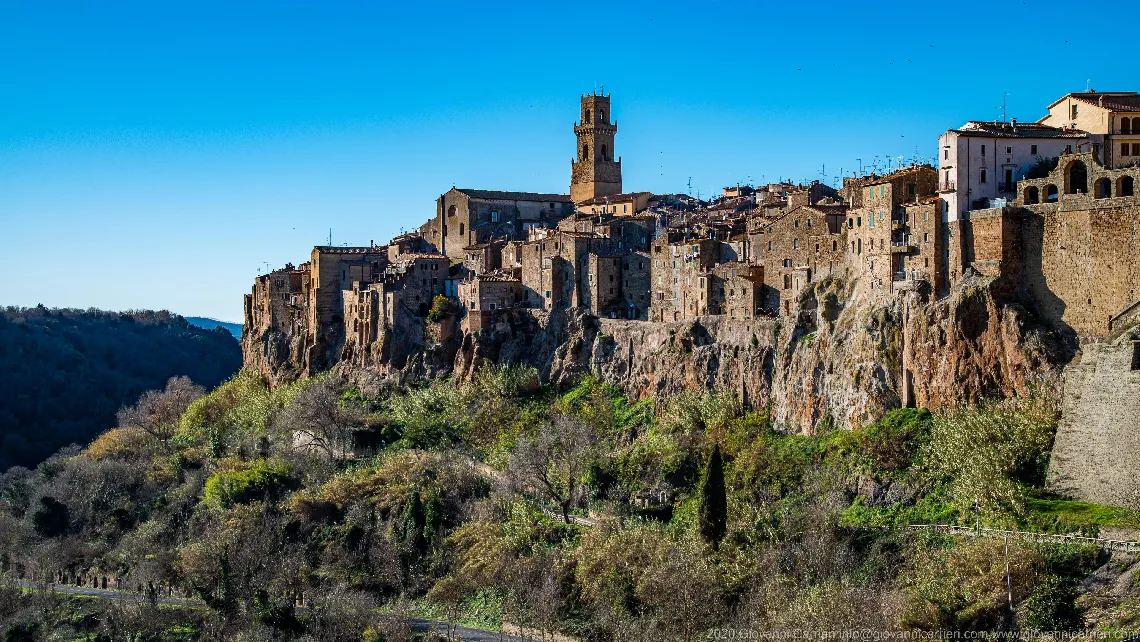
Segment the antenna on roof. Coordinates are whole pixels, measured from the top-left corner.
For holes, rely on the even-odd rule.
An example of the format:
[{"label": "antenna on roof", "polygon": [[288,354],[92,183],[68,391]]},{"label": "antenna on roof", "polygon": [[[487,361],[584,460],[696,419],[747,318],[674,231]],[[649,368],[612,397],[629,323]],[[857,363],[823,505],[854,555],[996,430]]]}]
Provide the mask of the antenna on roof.
[{"label": "antenna on roof", "polygon": [[332,246],[332,232],[331,227],[329,228],[328,243],[326,243],[330,246]]},{"label": "antenna on roof", "polygon": [[1085,91],[1086,93],[1090,91],[1091,83],[1091,79],[1086,79],[1086,84]]},{"label": "antenna on roof", "polygon": [[1001,109],[1002,109],[1002,122],[1008,122],[1007,113],[1007,99],[1010,93],[1007,92],[1003,92],[1003,101]]}]

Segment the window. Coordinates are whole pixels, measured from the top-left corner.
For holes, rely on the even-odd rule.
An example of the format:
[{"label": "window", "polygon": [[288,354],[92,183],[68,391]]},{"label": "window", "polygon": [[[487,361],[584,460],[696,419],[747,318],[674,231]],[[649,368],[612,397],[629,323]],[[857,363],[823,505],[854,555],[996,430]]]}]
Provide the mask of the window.
[{"label": "window", "polygon": [[784,267],[786,268],[790,268],[792,263],[791,259],[785,259],[784,262]]},{"label": "window", "polygon": [[1038,153],[1038,146],[1034,143],[1031,147],[1030,152],[1035,155]]},{"label": "window", "polygon": [[879,192],[879,196],[881,197],[885,196],[886,186],[887,185],[880,185]]},{"label": "window", "polygon": [[908,183],[907,188],[909,197],[910,196],[915,196],[916,192],[916,184],[912,183]]},{"label": "window", "polygon": [[1076,120],[1078,116],[1078,105],[1074,104],[1072,105],[1071,106],[1071,119]]},{"label": "window", "polygon": [[1007,145],[1007,149],[1006,153],[1008,154],[1012,154],[1012,147],[1008,147]]},{"label": "window", "polygon": [[791,276],[789,275],[784,275],[784,289],[790,289],[791,287]]},{"label": "window", "polygon": [[856,225],[859,227],[861,227],[861,217],[856,217]]},{"label": "window", "polygon": [[1127,143],[1121,143],[1121,148],[1120,155],[1123,156],[1129,156],[1129,144]]},{"label": "window", "polygon": [[873,213],[872,214],[869,218],[869,228],[873,229],[875,226],[875,218],[876,218]]},{"label": "window", "polygon": [[812,227],[812,221],[809,217],[809,219],[807,219],[806,224],[809,229]]},{"label": "window", "polygon": [[981,147],[981,155],[984,156],[986,155],[986,147],[987,146],[983,145]]},{"label": "window", "polygon": [[793,239],[793,249],[798,249],[798,239]]},{"label": "window", "polygon": [[1125,134],[1131,134],[1131,119],[1127,117],[1121,118],[1120,129],[1120,133]]},{"label": "window", "polygon": [[944,154],[943,159],[948,161],[949,157],[949,148],[945,148],[944,150]]},{"label": "window", "polygon": [[924,233],[923,236],[923,241],[924,243],[928,243],[929,241],[929,233]]},{"label": "window", "polygon": [[987,173],[986,169],[982,168],[980,172],[980,183],[986,183],[987,181]]},{"label": "window", "polygon": [[767,247],[768,251],[771,251],[772,249],[773,242],[770,240],[769,239]]},{"label": "window", "polygon": [[465,226],[464,228],[464,223],[460,223],[459,228],[459,234],[462,235],[464,234]]},{"label": "window", "polygon": [[494,222],[498,222],[499,220],[499,212],[497,211],[492,211],[491,214],[491,221]]},{"label": "window", "polygon": [[799,224],[799,220],[797,219],[796,218],[793,222],[793,227],[796,229],[798,229]]},{"label": "window", "polygon": [[832,252],[837,251],[837,241],[833,240],[833,245]]},{"label": "window", "polygon": [[1140,156],[1140,143],[1133,143],[1132,146],[1132,156]]},{"label": "window", "polygon": [[1071,154],[1072,152],[1072,145],[1066,145],[1065,148],[1064,152],[1067,154]]}]

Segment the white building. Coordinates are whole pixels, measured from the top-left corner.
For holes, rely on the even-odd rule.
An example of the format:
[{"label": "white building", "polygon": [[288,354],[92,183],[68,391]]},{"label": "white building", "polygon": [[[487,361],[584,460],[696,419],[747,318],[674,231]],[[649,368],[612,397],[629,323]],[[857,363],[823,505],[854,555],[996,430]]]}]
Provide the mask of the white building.
[{"label": "white building", "polygon": [[1078,151],[1089,151],[1090,135],[1084,131],[1035,123],[1019,123],[1014,120],[1010,122],[969,121],[959,129],[950,129],[939,138],[939,191],[944,202],[943,221],[947,222],[967,218],[969,211],[1003,205],[1002,199],[1015,200],[1017,183],[1038,162]]}]

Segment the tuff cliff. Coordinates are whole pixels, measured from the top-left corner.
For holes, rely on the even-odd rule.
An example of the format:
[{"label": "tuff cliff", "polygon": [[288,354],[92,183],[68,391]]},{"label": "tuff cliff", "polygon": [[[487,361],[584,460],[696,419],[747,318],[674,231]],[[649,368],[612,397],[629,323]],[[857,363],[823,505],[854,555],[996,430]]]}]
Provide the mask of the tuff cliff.
[{"label": "tuff cliff", "polygon": [[[673,324],[604,319],[573,311],[548,313],[525,309],[502,310],[480,333],[462,332],[455,318],[388,335],[365,349],[350,344],[342,349],[340,369],[365,371],[403,383],[426,377],[447,376],[468,377],[480,363],[527,363],[536,367],[545,381],[569,385],[588,373],[623,387],[636,398],[663,397],[684,389],[725,389],[737,392],[751,407],[767,409],[778,427],[791,432],[812,432],[825,424],[855,428],[873,421],[890,409],[905,405],[938,408],[965,405],[986,398],[1045,394],[1057,404],[1061,370],[1069,354],[1065,345],[1005,293],[996,280],[973,276],[962,281],[947,297],[934,301],[923,291],[912,291],[884,306],[875,304],[851,283],[832,279],[813,284],[805,291],[794,314],[778,319],[740,320],[718,315]],[[278,335],[245,342],[247,363],[272,379],[293,378],[304,370],[294,359],[301,352],[295,339]],[[411,337],[425,337],[426,348],[410,344]]]}]

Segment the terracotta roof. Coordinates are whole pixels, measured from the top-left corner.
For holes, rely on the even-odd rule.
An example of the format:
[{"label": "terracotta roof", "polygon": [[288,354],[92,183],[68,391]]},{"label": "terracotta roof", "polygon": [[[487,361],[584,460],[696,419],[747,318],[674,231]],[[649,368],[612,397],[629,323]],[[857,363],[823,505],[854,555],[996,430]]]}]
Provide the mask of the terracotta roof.
[{"label": "terracotta roof", "polygon": [[587,200],[580,203],[580,205],[595,205],[610,204],[636,200],[638,198],[646,196],[652,197],[652,192],[632,192],[606,196],[595,197]]},{"label": "terracotta roof", "polygon": [[1068,97],[1078,100],[1087,104],[1096,105],[1114,111],[1140,111],[1140,95],[1136,92],[1072,92],[1062,97],[1050,105],[1050,108]]},{"label": "terracotta roof", "polygon": [[959,129],[949,130],[963,136],[983,136],[989,138],[1083,138],[1089,136],[1086,132],[1070,129],[1064,129],[1036,123],[1016,123],[996,121],[969,121]]},{"label": "terracotta roof", "polygon": [[455,190],[473,198],[492,200],[504,200],[538,202],[552,202],[573,203],[569,195],[488,190],[484,190],[463,188],[452,188]]},{"label": "terracotta roof", "polygon": [[420,253],[405,253],[398,256],[397,262],[402,263],[417,260],[429,260],[448,259],[448,257],[442,254]]}]

